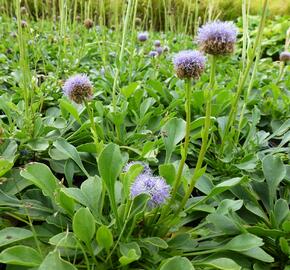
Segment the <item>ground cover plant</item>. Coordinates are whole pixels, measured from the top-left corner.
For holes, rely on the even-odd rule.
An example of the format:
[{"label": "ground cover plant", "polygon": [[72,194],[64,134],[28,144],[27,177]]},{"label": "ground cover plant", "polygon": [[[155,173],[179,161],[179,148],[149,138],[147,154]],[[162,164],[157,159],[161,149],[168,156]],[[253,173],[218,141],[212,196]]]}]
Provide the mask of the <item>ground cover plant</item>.
[{"label": "ground cover plant", "polygon": [[[146,19],[137,17],[140,3],[136,0],[129,0],[121,6],[120,18],[114,26],[102,19],[102,1],[100,1],[98,20],[91,17],[93,3],[83,1],[80,7],[64,0],[51,2],[53,13],[44,15],[44,10],[34,13],[28,7],[37,9],[38,1],[31,2],[2,1],[0,32],[0,220],[0,269],[14,270],[37,269],[153,269],[165,270],[220,269],[230,270],[247,269],[290,269],[290,168],[289,164],[290,114],[290,32],[289,15],[273,17],[267,0],[261,2],[259,15],[252,15],[249,1],[242,1],[240,8],[242,16],[227,22],[210,4],[203,15],[196,9],[191,14],[186,27],[176,27],[176,31],[154,31],[154,25],[146,27]],[[164,26],[155,29],[172,30],[164,20]],[[197,19],[199,15],[205,18],[204,22]]]}]

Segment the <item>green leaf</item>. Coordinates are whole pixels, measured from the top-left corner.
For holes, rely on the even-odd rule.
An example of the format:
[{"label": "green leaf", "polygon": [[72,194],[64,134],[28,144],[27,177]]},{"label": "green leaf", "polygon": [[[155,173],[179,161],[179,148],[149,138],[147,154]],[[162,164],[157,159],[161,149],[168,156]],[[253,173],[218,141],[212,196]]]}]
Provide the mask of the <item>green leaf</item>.
[{"label": "green leaf", "polygon": [[60,102],[60,107],[62,110],[66,110],[68,112],[76,119],[79,124],[81,124],[81,120],[80,119],[79,114],[75,106],[74,106],[69,102],[65,100],[61,99]]},{"label": "green leaf", "polygon": [[98,162],[98,166],[100,174],[106,185],[110,191],[114,190],[115,182],[117,178],[121,172],[123,167],[123,161],[119,146],[115,145],[117,144],[109,143],[104,149],[101,153]]},{"label": "green leaf", "polygon": [[224,250],[228,250],[240,252],[249,250],[250,249],[258,247],[263,245],[263,240],[260,238],[252,234],[246,233],[239,235],[230,240],[230,241],[221,248]]},{"label": "green leaf", "polygon": [[0,232],[0,247],[3,246],[10,244],[14,242],[29,238],[33,236],[32,232],[26,229],[14,227],[9,227],[2,229]]},{"label": "green leaf", "polygon": [[262,249],[258,247],[256,247],[248,250],[240,251],[239,251],[240,253],[245,255],[259,260],[265,262],[269,263],[274,262],[274,258],[268,254]]},{"label": "green leaf", "polygon": [[195,264],[197,265],[210,267],[214,269],[231,270],[240,270],[242,267],[235,262],[234,260],[227,258],[216,258],[218,259],[214,259],[207,261],[207,260],[203,262]]},{"label": "green leaf", "polygon": [[74,211],[75,203],[73,199],[65,193],[64,192],[62,188],[59,193],[59,202],[62,207],[71,215],[73,215]]},{"label": "green leaf", "polygon": [[9,264],[27,266],[31,266],[31,267],[40,265],[42,261],[42,257],[41,256],[37,251],[30,247],[20,245],[18,246],[14,246],[6,249],[1,252],[0,257],[0,262],[5,264]]},{"label": "green leaf", "polygon": [[275,200],[276,192],[277,188],[279,184],[283,179],[286,175],[286,168],[279,157],[268,155],[262,161],[262,166],[264,175],[268,184],[271,201]]},{"label": "green leaf", "polygon": [[208,197],[212,197],[217,195],[241,183],[241,181],[245,179],[245,178],[236,177],[222,182],[218,184],[213,188],[208,196]]},{"label": "green leaf", "polygon": [[95,231],[95,223],[93,215],[91,213],[88,208],[80,208],[75,214],[73,218],[73,230],[76,236],[87,244],[89,244],[93,237],[94,237]]},{"label": "green leaf", "polygon": [[122,183],[123,181],[123,189],[125,197],[125,198],[129,198],[130,188],[131,184],[135,181],[136,177],[143,171],[144,167],[140,164],[133,164],[125,174],[123,174]]},{"label": "green leaf", "polygon": [[164,249],[168,248],[168,244],[162,239],[158,237],[148,237],[150,238],[146,238],[142,239],[142,242],[145,242],[157,247]]},{"label": "green leaf", "polygon": [[139,83],[137,82],[133,82],[131,83],[127,86],[126,86],[121,89],[121,93],[127,98],[128,98],[132,95],[139,85]]},{"label": "green leaf", "polygon": [[278,199],[280,200],[277,200],[274,207],[274,211],[275,221],[278,227],[284,222],[289,215],[289,206],[286,200],[282,199]]},{"label": "green leaf", "polygon": [[72,265],[72,264],[68,262],[63,260],[60,256],[59,252],[56,250],[54,251],[49,253],[43,261],[38,270],[49,270],[53,269],[62,270],[77,270],[77,268]]},{"label": "green leaf", "polygon": [[54,193],[58,188],[59,187],[58,180],[52,173],[48,166],[44,164],[40,163],[31,163],[20,173],[22,177],[23,177],[28,180],[29,180],[35,185],[41,189],[44,195],[49,196],[54,202],[54,197],[55,197]]},{"label": "green leaf", "polygon": [[122,257],[119,258],[119,262],[124,266],[129,264],[137,260],[141,257],[141,251],[139,246],[136,242],[133,242],[129,243],[125,243],[127,244],[120,243],[120,252],[122,256]]},{"label": "green leaf", "polygon": [[35,138],[37,139],[30,140],[27,144],[27,146],[33,150],[34,151],[43,151],[47,150],[48,146],[49,148],[49,143],[47,139],[41,138]]},{"label": "green leaf", "polygon": [[159,166],[159,175],[165,178],[167,183],[171,185],[173,185],[176,176],[176,172],[175,167],[172,163],[166,163],[168,164],[163,164]]},{"label": "green leaf", "polygon": [[129,219],[133,217],[133,218],[137,218],[138,216],[144,212],[147,206],[147,203],[150,198],[151,197],[147,194],[140,194],[134,198],[132,207],[131,212]]},{"label": "green leaf", "polygon": [[111,246],[112,248],[113,242],[113,236],[111,230],[107,227],[103,225],[99,227],[96,234],[96,239],[99,246],[107,250],[109,250]]},{"label": "green leaf", "polygon": [[102,209],[100,209],[101,204],[100,203],[102,191],[102,183],[100,178],[96,176],[94,177],[90,177],[85,181],[81,184],[81,191],[84,197],[86,204],[85,204],[91,211],[95,218],[99,220],[100,217],[102,212]]},{"label": "green leaf", "polygon": [[177,118],[173,118],[167,122],[162,128],[161,131],[163,135],[163,141],[165,146],[166,152],[166,161],[165,163],[169,162],[173,151],[178,143],[184,138],[185,134],[186,123],[183,119]]},{"label": "green leaf", "polygon": [[65,163],[64,170],[65,177],[67,181],[69,187],[72,187],[73,185],[73,178],[75,171],[75,164],[73,160],[69,159],[67,159]]},{"label": "green leaf", "polygon": [[240,232],[239,228],[237,226],[233,221],[233,220],[221,214],[215,213],[208,215],[206,219],[215,226],[218,230],[227,234],[236,234]]},{"label": "green leaf", "polygon": [[187,258],[178,256],[175,256],[175,257],[168,259],[165,262],[161,267],[160,270],[175,270],[179,269],[186,270],[194,270],[194,268],[192,264]]},{"label": "green leaf", "polygon": [[82,163],[80,156],[75,147],[68,143],[65,139],[61,138],[60,138],[53,143],[53,144],[58,150],[62,152],[73,160],[79,167],[86,176],[89,177],[89,175]]},{"label": "green leaf", "polygon": [[71,232],[63,232],[56,235],[55,235],[49,239],[49,243],[52,245],[59,246],[57,247],[75,248],[78,246],[77,240],[75,238],[74,234]]}]

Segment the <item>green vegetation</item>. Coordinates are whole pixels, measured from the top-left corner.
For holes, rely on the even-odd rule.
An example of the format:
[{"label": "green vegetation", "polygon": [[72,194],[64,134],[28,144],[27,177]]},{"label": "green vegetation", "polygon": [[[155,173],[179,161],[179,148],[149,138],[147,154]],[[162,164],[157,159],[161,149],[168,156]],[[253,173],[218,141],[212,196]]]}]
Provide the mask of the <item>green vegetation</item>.
[{"label": "green vegetation", "polygon": [[[248,1],[236,2],[231,13],[228,7],[229,1],[205,1],[196,10],[195,1],[184,1],[186,9],[172,0],[156,1],[114,1],[115,5],[100,0],[96,6],[94,1],[58,1],[0,1],[0,125],[0,269],[11,270],[69,270],[84,269],[209,270],[213,269],[232,270],[289,269],[290,261],[290,108],[290,61],[280,61],[281,52],[290,50],[289,4],[283,3],[284,9],[280,11],[280,1],[256,1],[250,9]],[[228,53],[224,56],[220,47],[210,48],[219,54],[209,53],[196,38],[197,26],[217,17],[234,20],[238,36],[227,44]],[[199,64],[194,76],[190,76],[193,67],[184,63],[184,53],[176,62],[177,53],[184,50],[201,50],[205,50],[205,65],[202,56],[185,59]],[[148,40],[138,41],[138,33],[148,31]],[[162,51],[158,54],[158,48],[156,40],[160,40]],[[217,46],[210,38],[207,45]],[[187,5],[193,3],[189,11]]]}]

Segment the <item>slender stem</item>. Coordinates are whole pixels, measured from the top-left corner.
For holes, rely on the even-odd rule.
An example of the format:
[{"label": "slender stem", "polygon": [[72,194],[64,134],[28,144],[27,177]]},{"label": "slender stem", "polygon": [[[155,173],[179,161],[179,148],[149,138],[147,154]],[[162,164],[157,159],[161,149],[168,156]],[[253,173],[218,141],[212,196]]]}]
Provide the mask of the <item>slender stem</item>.
[{"label": "slender stem", "polygon": [[202,134],[202,143],[198,158],[196,167],[193,175],[191,179],[190,184],[186,192],[178,209],[175,214],[176,217],[179,213],[184,207],[194,188],[197,181],[200,177],[200,170],[202,167],[203,162],[204,158],[208,145],[208,141],[209,133],[211,122],[211,109],[212,97],[214,89],[215,81],[215,72],[216,60],[215,56],[211,56],[211,67],[210,78],[209,87],[205,93],[206,101],[206,111],[204,127]]},{"label": "slender stem", "polygon": [[187,158],[188,150],[190,139],[190,134],[191,114],[191,86],[192,80],[188,78],[185,82],[186,88],[185,86],[186,103],[185,107],[186,115],[186,131],[184,144],[182,149],[181,147],[181,155],[182,157],[180,162],[172,191],[171,196],[171,198],[169,202],[164,209],[162,216],[166,216],[170,207],[174,201],[177,191],[181,183],[181,178],[186,159]]},{"label": "slender stem", "polygon": [[117,247],[123,235],[127,225],[132,208],[133,204],[133,201],[130,200],[129,205],[129,209],[127,214],[126,217],[125,221],[119,236],[113,248],[109,254],[108,255],[105,261],[106,264],[107,262],[111,257],[113,253]]},{"label": "slender stem", "polygon": [[94,119],[93,113],[89,105],[87,100],[84,100],[84,102],[87,112],[89,116],[93,138],[96,148],[97,155],[99,152],[99,145],[97,132],[95,124]]},{"label": "slender stem", "polygon": [[197,33],[198,23],[199,6],[199,0],[195,0],[195,4],[194,8],[195,6],[194,21],[194,37],[195,37]]},{"label": "slender stem", "polygon": [[236,94],[233,101],[229,115],[229,117],[222,138],[222,142],[220,151],[222,155],[224,149],[225,137],[233,123],[234,119],[236,118],[238,102],[244,86],[246,82],[253,63],[254,59],[256,55],[255,53],[257,49],[260,45],[264,27],[266,18],[266,14],[268,3],[269,0],[264,0],[263,8],[260,23],[258,28],[258,32],[252,49],[250,53],[249,52],[249,57],[247,63],[247,65],[238,85]]}]

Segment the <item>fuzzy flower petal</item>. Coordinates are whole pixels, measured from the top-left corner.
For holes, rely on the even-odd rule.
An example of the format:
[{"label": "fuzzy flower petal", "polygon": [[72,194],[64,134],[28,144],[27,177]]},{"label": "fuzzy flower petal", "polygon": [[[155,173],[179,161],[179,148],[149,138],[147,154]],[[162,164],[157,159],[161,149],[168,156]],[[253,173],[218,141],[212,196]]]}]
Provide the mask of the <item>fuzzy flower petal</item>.
[{"label": "fuzzy flower petal", "polygon": [[73,101],[78,104],[81,104],[83,101],[91,98],[93,93],[92,92],[93,87],[90,81],[87,76],[82,74],[78,74],[71,77],[66,81],[63,87],[63,91],[66,96],[67,96]]},{"label": "fuzzy flower petal", "polygon": [[148,194],[151,198],[148,203],[149,207],[153,208],[165,203],[168,198],[169,198],[170,194],[170,186],[166,184],[165,180],[161,177],[157,177],[153,176],[150,174],[143,173],[138,176],[135,181],[132,185],[130,190],[131,194],[131,197],[134,198],[139,195],[142,194]]},{"label": "fuzzy flower petal", "polygon": [[178,53],[174,56],[173,61],[174,66],[177,76],[182,79],[187,78],[193,78],[198,79],[203,71],[204,71],[205,65],[205,56],[201,53],[198,51],[188,50],[186,51],[182,51]]},{"label": "fuzzy flower petal", "polygon": [[157,51],[150,51],[148,54],[149,57],[153,57],[153,58],[158,56],[159,55]]},{"label": "fuzzy flower petal", "polygon": [[138,34],[138,40],[141,42],[145,42],[148,38],[149,37],[148,32],[142,32]]},{"label": "fuzzy flower petal", "polygon": [[208,54],[215,55],[224,55],[232,53],[234,50],[234,46],[236,42],[237,34],[237,29],[233,22],[229,22],[213,21],[215,22],[210,22],[204,25],[198,30],[197,41],[199,45],[204,52]]}]

